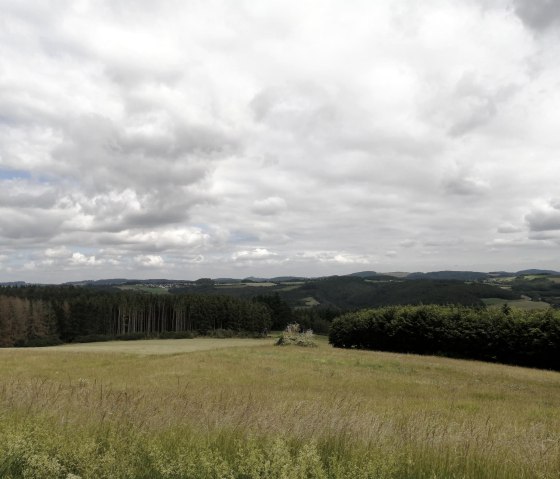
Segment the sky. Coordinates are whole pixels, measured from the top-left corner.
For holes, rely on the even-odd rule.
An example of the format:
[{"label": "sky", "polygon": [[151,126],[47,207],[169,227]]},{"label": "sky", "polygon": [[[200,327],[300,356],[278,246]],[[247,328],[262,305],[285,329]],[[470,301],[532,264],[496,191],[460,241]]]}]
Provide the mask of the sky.
[{"label": "sky", "polygon": [[186,279],[226,277],[344,274],[361,270],[392,271],[560,269],[560,2],[553,0],[269,0],[44,0],[0,0],[0,281],[56,282],[117,277]]}]

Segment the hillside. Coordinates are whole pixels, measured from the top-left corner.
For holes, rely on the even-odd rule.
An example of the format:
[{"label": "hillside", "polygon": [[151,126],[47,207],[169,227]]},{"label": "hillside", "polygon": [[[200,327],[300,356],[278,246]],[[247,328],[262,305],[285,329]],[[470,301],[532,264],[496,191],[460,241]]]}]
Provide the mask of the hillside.
[{"label": "hillside", "polygon": [[[330,348],[323,340],[317,348],[275,347],[270,340],[257,340],[258,346],[178,353],[178,344],[147,356],[130,353],[123,343],[111,343],[105,352],[88,352],[88,345],[71,346],[79,350],[0,350],[0,410],[3,414],[0,429],[0,476],[15,478],[148,478],[152,479],[230,477],[285,479],[315,478],[344,479],[359,477],[383,478],[550,479],[560,478],[560,373],[442,358]],[[179,344],[192,342],[194,349],[198,340],[179,340]]]}]

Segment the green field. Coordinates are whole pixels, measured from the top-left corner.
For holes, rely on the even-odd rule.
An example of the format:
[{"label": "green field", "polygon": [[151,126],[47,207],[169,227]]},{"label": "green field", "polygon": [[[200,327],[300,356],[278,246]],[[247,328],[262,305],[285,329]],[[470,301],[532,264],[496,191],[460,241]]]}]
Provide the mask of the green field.
[{"label": "green field", "polygon": [[[211,350],[222,348],[260,346],[266,343],[267,339],[260,340],[240,338],[219,339],[211,338],[198,338],[194,339],[159,339],[124,341],[115,341],[84,343],[72,343],[45,348],[27,348],[31,351],[67,352],[96,353],[127,353],[141,355],[151,355],[172,354]],[[0,354],[5,351],[10,349],[0,350]]]},{"label": "green field", "polygon": [[546,309],[550,308],[550,304],[546,302],[538,301],[531,301],[530,299],[508,300],[497,298],[486,298],[482,300],[485,304],[487,306],[491,308],[501,308],[504,304],[508,304],[511,307],[518,308],[524,310],[531,310]]},{"label": "green field", "polygon": [[154,341],[152,346],[139,341],[136,352],[129,342],[78,345],[39,349],[0,349],[0,478],[254,478],[518,478],[560,478],[560,373],[445,358],[334,349],[321,337],[318,348],[273,347],[273,340],[205,339]]},{"label": "green field", "polygon": [[314,298],[315,297],[310,296],[308,297],[306,297],[301,300],[303,303],[305,307],[311,307],[316,306],[320,304],[321,303]]},{"label": "green field", "polygon": [[118,286],[118,289],[126,291],[130,291],[146,293],[157,294],[170,294],[167,288],[148,286],[142,285],[138,285],[126,285]]},{"label": "green field", "polygon": [[256,282],[252,283],[229,283],[217,284],[215,287],[218,289],[237,289],[241,288],[254,287],[267,288],[277,286],[277,283],[267,282]]}]

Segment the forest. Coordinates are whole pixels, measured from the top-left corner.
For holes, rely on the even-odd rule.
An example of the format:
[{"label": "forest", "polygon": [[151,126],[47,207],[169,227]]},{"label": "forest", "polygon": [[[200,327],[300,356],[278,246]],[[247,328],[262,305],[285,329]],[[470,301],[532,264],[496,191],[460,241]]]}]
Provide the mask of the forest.
[{"label": "forest", "polygon": [[[528,289],[524,286],[538,283],[517,280],[508,284],[508,290],[501,285],[447,279],[443,280],[425,279],[404,280],[378,275],[374,277],[340,276],[261,284],[248,281],[244,283],[218,284],[209,279],[202,279],[183,287],[177,287],[170,281],[170,287],[158,280],[159,287],[150,287],[121,280],[116,284],[42,286],[36,285],[13,285],[0,288],[0,346],[37,346],[71,342],[84,342],[112,339],[137,339],[147,337],[188,337],[196,335],[237,334],[260,334],[265,330],[283,330],[288,323],[297,322],[303,327],[319,333],[328,334],[333,320],[340,315],[366,308],[427,304],[452,305],[484,309],[483,298],[499,298],[505,301],[518,299]],[[558,283],[544,284],[555,292]],[[538,282],[540,289],[535,296],[542,296],[542,285]]]},{"label": "forest", "polygon": [[524,311],[505,306],[498,310],[430,305],[426,306],[399,306],[365,310],[345,314],[334,320],[331,327],[329,341],[336,347],[446,356],[473,359],[549,369],[560,370],[560,312],[552,309],[541,311]]},{"label": "forest", "polygon": [[114,338],[125,339],[137,339],[143,337],[186,337],[190,334],[211,334],[217,331],[258,334],[271,326],[271,310],[264,303],[220,295],[204,295],[188,294],[164,296],[131,292],[103,292],[80,287],[31,287],[4,288],[0,289],[0,346],[41,346],[69,342],[81,342]]}]

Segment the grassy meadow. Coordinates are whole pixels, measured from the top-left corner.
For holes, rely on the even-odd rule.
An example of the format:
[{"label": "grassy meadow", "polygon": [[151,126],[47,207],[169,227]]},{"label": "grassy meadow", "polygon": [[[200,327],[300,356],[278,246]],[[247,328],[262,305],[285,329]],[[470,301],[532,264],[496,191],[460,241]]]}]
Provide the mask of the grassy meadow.
[{"label": "grassy meadow", "polygon": [[[103,343],[104,350],[91,344],[38,349],[0,349],[0,478],[254,478],[560,478],[560,373],[452,359],[331,348],[322,337],[317,348],[275,347],[272,340],[201,339],[154,341],[151,348],[139,341],[136,350],[128,348],[130,343]],[[221,347],[217,350],[207,340]]]},{"label": "grassy meadow", "polygon": [[541,301],[533,301],[527,298],[516,300],[506,300],[498,298],[484,298],[482,300],[487,307],[492,308],[501,308],[504,304],[508,304],[508,306],[524,310],[536,310],[549,309],[551,304]]}]

